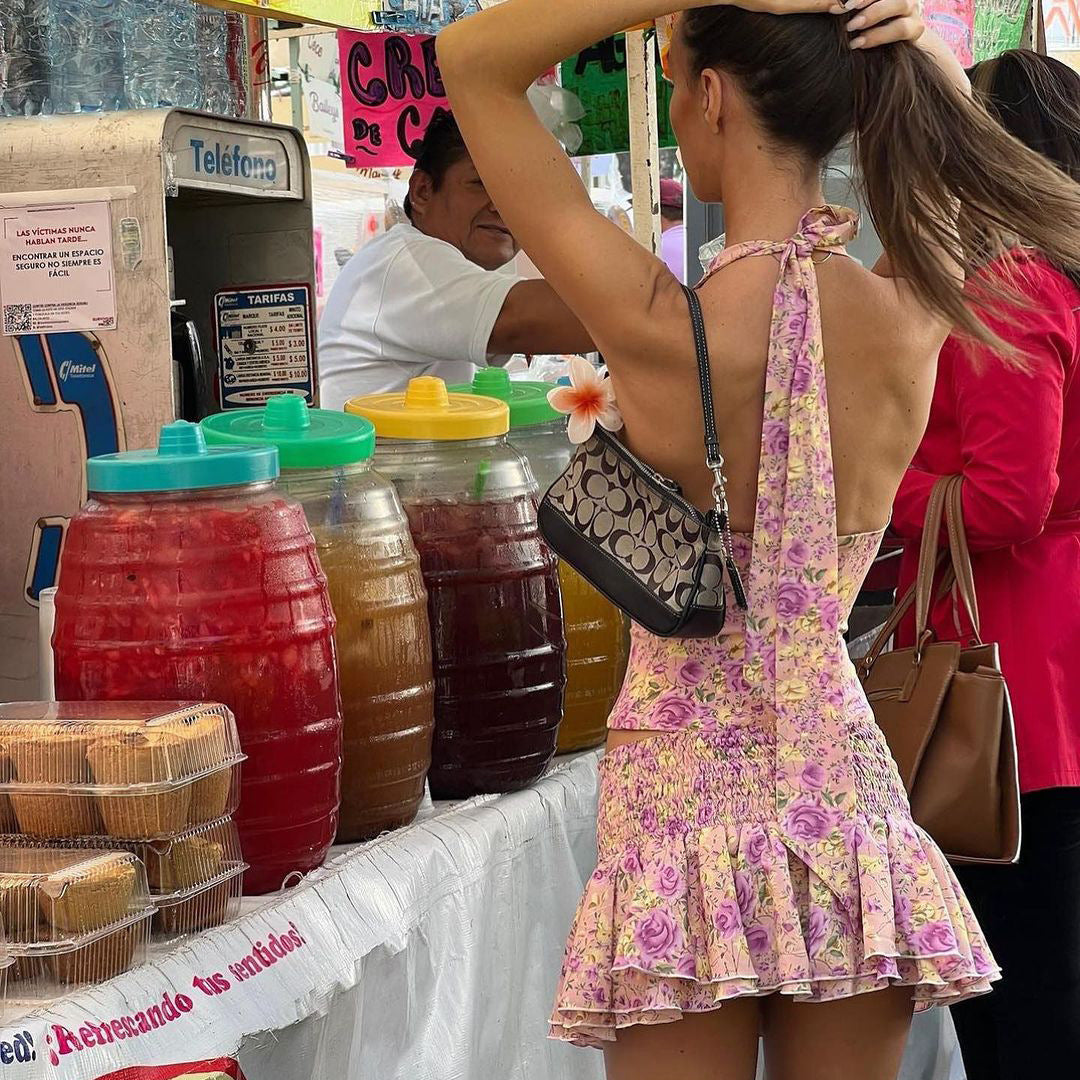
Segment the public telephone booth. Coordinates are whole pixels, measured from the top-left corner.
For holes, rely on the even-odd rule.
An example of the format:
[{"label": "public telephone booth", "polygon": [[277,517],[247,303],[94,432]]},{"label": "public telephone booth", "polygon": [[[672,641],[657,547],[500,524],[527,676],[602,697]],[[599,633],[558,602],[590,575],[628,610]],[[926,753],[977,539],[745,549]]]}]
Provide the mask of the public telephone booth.
[{"label": "public telephone booth", "polygon": [[196,420],[210,412],[260,403],[275,393],[291,392],[317,404],[310,166],[303,138],[291,128],[175,110],[154,110],[0,120],[0,391],[7,415],[0,426],[2,541],[0,558],[0,700],[37,697],[37,603],[41,590],[54,584],[66,523],[85,497],[85,461],[88,456],[151,446],[161,425],[179,417]]}]

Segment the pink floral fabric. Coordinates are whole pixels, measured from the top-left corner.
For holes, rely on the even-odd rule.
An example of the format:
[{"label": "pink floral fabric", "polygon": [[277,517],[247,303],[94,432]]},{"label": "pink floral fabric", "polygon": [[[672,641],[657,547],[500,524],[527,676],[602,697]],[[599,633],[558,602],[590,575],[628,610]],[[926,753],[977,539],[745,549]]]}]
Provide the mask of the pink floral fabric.
[{"label": "pink floral fabric", "polygon": [[[986,991],[999,972],[952,871],[932,841],[914,825],[877,725],[849,724],[846,734],[861,809],[840,828],[840,841],[855,888],[842,900],[792,850],[776,818],[773,788],[776,736],[758,725],[731,723],[710,730],[678,731],[619,746],[602,759],[597,868],[587,883],[567,948],[551,1025],[551,1036],[585,1046],[601,1046],[625,1026],[675,1021],[686,1013],[712,1011],[732,997],[780,992],[807,1001],[828,1001],[898,984],[911,985],[917,1010],[939,1003],[951,1004]],[[812,812],[805,818],[811,833],[817,828]]]},{"label": "pink floral fabric", "polygon": [[747,584],[749,611],[742,613],[729,595],[728,619],[721,636],[704,640],[660,639],[635,626],[627,678],[608,725],[668,733],[615,749],[602,763],[598,869],[588,884],[568,946],[552,1024],[553,1036],[595,1046],[623,1025],[676,1019],[683,1012],[716,1008],[727,997],[778,991],[817,1001],[898,983],[911,984],[919,1006],[985,992],[998,972],[953,873],[931,840],[914,825],[900,780],[842,640],[854,599],[880,544],[881,533],[838,536],[814,251],[841,246],[856,233],[852,211],[827,208],[810,212],[787,244],[753,243],[724,251],[709,272],[742,257],[772,255],[779,260],[766,380],[755,532],[734,538],[734,554]]}]

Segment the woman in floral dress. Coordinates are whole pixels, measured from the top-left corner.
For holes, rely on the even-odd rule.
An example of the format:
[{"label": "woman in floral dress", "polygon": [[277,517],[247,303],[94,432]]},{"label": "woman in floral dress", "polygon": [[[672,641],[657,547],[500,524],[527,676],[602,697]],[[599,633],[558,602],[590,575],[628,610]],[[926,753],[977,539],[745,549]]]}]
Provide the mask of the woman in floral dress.
[{"label": "woman in floral dress", "polygon": [[[1035,245],[1067,260],[1080,249],[1080,188],[1004,135],[968,98],[966,77],[950,53],[923,29],[910,0],[882,0],[846,15],[829,0],[739,0],[776,11],[815,8],[820,14],[759,14],[701,1],[679,17],[667,64],[674,86],[670,113],[690,182],[699,199],[724,202],[728,245],[700,287],[739,564],[750,601],[713,640],[660,640],[635,627],[632,657],[601,770],[597,869],[588,882],[569,941],[551,1024],[552,1036],[604,1049],[610,1080],[749,1080],[762,1029],[770,1080],[891,1080],[897,1072],[913,1009],[986,992],[998,972],[974,917],[941,852],[913,823],[900,780],[843,646],[844,622],[880,541],[894,493],[926,423],[938,351],[952,324],[984,339],[988,333],[963,298],[963,270],[970,251],[1009,240],[1001,224],[1021,222]],[[667,15],[663,0],[509,0],[440,34],[440,69],[473,160],[510,230],[590,333],[607,360],[628,446],[703,508],[711,505],[694,345],[685,297],[670,270],[595,212],[570,163],[530,109],[525,94],[531,81],[555,63],[616,31]],[[871,272],[844,255],[857,226],[852,212],[820,205],[823,161],[853,131],[869,204],[889,255]],[[619,424],[594,393],[590,401],[609,427]]]}]

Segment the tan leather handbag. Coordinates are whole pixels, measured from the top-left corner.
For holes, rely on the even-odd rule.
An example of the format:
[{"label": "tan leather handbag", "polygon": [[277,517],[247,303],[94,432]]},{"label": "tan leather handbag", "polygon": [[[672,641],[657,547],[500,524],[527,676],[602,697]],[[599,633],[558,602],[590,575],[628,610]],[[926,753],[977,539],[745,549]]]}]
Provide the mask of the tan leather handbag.
[{"label": "tan leather handbag", "polygon": [[[925,520],[916,582],[897,603],[891,616],[857,669],[878,723],[884,733],[908,793],[915,821],[930,834],[951,861],[967,863],[1014,863],[1020,850],[1020,804],[1013,719],[1007,687],[1001,672],[997,644],[982,642],[973,575],[962,515],[962,476],[943,477],[933,488]],[[975,631],[969,644],[936,640],[929,623],[935,571],[951,562],[943,577],[939,598],[956,587]],[[915,646],[886,651],[894,632],[915,603]],[[943,513],[948,524],[949,550],[937,556]]]}]

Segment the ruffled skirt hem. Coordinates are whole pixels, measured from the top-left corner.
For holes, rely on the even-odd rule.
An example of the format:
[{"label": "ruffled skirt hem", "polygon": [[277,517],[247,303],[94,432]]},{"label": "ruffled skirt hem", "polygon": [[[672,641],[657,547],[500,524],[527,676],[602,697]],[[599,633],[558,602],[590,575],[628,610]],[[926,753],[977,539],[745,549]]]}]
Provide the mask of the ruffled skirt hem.
[{"label": "ruffled skirt hem", "polygon": [[550,1031],[551,1037],[594,1048],[615,1039],[617,1030],[631,1025],[668,1023],[686,1014],[711,1011],[736,998],[780,993],[805,1002],[825,1002],[901,985],[911,987],[916,1011],[988,992],[1000,973],[951,868],[930,838],[902,815],[856,819],[847,826],[844,846],[850,862],[851,889],[838,897],[804,862],[786,848],[774,823],[704,827],[681,835],[641,840],[602,860],[586,886],[567,948]]},{"label": "ruffled skirt hem", "polygon": [[550,1022],[549,1037],[583,1047],[600,1048],[606,1043],[615,1041],[617,1030],[637,1025],[656,1025],[674,1022],[689,1014],[717,1011],[726,1002],[741,998],[757,998],[780,994],[802,1002],[819,1003],[857,996],[896,986],[912,986],[916,1013],[940,1005],[952,1005],[989,992],[993,983],[1001,977],[996,966],[990,973],[946,981],[936,976],[925,977],[903,960],[895,975],[868,974],[860,976],[842,976],[821,980],[800,980],[773,985],[762,984],[748,979],[734,979],[711,983],[691,982],[676,1005],[615,1011],[607,1009],[557,1009]]}]

